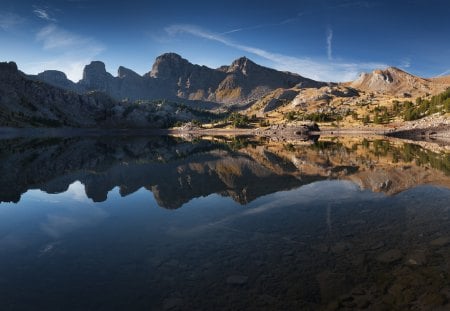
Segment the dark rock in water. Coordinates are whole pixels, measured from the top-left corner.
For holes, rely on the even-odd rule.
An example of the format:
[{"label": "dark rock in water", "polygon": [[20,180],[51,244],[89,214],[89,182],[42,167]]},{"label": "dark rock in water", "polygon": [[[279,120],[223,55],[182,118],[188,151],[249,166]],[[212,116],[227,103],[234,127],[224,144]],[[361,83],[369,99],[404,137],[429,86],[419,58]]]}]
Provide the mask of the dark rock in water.
[{"label": "dark rock in water", "polygon": [[392,249],[380,254],[377,258],[376,257],[377,261],[384,263],[393,263],[401,259],[403,255],[402,254],[400,250],[396,249]]},{"label": "dark rock in water", "polygon": [[239,275],[231,275],[233,276],[229,276],[226,281],[228,283],[226,284],[235,285],[243,285],[247,283],[248,279],[248,277],[247,276]]},{"label": "dark rock in water", "polygon": [[446,236],[443,236],[431,241],[430,244],[430,245],[440,247],[447,245],[450,243],[450,237]]}]

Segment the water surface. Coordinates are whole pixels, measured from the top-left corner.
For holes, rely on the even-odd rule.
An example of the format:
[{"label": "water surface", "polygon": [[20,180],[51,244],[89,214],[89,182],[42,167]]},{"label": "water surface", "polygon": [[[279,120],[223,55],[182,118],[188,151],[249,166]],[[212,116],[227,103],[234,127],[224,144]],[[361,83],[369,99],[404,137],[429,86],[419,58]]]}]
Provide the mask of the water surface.
[{"label": "water surface", "polygon": [[449,277],[450,239],[450,158],[448,154],[426,150],[416,145],[381,140],[331,139],[300,143],[273,142],[259,139],[229,138],[197,139],[190,141],[166,137],[62,137],[0,140],[0,299],[3,310],[218,310],[387,309],[420,309],[447,308],[450,296]]}]

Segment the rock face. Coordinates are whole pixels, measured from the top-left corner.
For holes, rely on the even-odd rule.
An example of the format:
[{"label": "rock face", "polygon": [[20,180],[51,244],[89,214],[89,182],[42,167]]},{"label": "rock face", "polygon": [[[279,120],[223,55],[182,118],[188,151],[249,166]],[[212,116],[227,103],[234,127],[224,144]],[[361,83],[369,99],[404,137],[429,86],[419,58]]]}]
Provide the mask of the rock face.
[{"label": "rock face", "polygon": [[289,88],[299,84],[305,87],[317,87],[324,84],[291,73],[279,71],[261,66],[256,64],[247,58],[243,57],[236,60],[229,66],[223,66],[217,69],[211,69],[205,66],[193,65],[178,55],[173,53],[160,55],[157,59],[148,76],[164,81],[164,84],[168,86],[167,94],[176,93],[179,98],[195,100],[203,100],[228,104],[235,104],[248,102],[260,98],[267,93],[277,88]]},{"label": "rock face", "polygon": [[60,71],[54,70],[47,70],[41,73],[40,73],[36,76],[30,76],[30,77],[35,79],[46,83],[66,90],[70,90],[75,92],[79,92],[83,89],[80,86],[68,79],[65,73]]},{"label": "rock face", "polygon": [[[204,114],[196,115],[197,111],[179,105],[164,101],[135,104],[124,102],[119,102],[102,92],[92,91],[81,95],[70,90],[71,85],[64,83],[65,75],[59,72],[47,72],[39,76],[51,80],[54,84],[64,84],[68,88],[58,87],[30,78],[18,70],[15,63],[0,63],[0,126],[21,127],[58,127],[62,126],[79,127],[157,128],[170,126],[177,121],[186,121],[208,117]],[[120,69],[121,78],[115,78],[105,72],[103,63],[96,62],[86,70],[85,78],[91,85],[95,85],[100,88],[121,91],[120,86],[124,83],[123,77],[127,77],[127,83],[131,83],[136,78],[131,71],[124,68]]]},{"label": "rock face", "polygon": [[[51,127],[68,125],[66,126],[89,127],[94,126],[99,122],[106,121],[106,116],[115,104],[114,100],[103,94],[95,93],[88,95],[81,95],[44,83],[32,80],[18,70],[15,63],[0,63],[0,107],[2,112],[0,116],[0,124],[3,126],[47,126]],[[53,78],[62,75],[56,74],[50,74]]]},{"label": "rock face", "polygon": [[193,64],[175,53],[166,53],[156,58],[151,71],[142,76],[129,69],[120,66],[116,78],[107,72],[104,63],[99,61],[94,61],[85,67],[82,79],[77,83],[68,80],[63,73],[55,71],[47,71],[32,77],[38,80],[66,89],[82,93],[90,91],[99,91],[107,94],[116,100],[161,99],[213,102],[223,104],[241,104],[258,99],[267,93],[277,88],[288,88],[298,85],[305,87],[318,87],[326,84],[308,79],[293,73],[283,72],[257,65],[246,57],[239,58],[229,66],[223,66],[217,69],[213,69],[203,66]]}]

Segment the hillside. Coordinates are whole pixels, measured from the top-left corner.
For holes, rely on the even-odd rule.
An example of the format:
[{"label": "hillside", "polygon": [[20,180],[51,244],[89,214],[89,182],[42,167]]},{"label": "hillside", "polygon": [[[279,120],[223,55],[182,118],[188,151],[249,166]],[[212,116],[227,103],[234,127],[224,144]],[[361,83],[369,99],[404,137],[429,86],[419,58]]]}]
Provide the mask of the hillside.
[{"label": "hillside", "polygon": [[265,124],[274,124],[300,120],[312,120],[318,122],[341,122],[341,126],[358,126],[371,123],[379,124],[398,123],[421,118],[434,113],[449,113],[448,94],[445,90],[450,86],[450,77],[428,78],[418,77],[394,67],[361,74],[357,80],[349,82],[305,89],[297,86],[289,89],[278,89],[269,93],[251,105],[245,112],[248,116],[255,116],[263,120]]}]

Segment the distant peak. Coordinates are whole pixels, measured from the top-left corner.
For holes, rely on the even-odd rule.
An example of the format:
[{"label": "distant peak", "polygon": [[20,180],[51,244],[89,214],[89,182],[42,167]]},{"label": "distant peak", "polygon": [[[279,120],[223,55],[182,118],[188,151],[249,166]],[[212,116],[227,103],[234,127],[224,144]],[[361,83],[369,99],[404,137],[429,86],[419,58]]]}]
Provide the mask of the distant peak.
[{"label": "distant peak", "polygon": [[90,61],[92,62],[88,65],[87,66],[98,68],[106,68],[105,65],[105,63],[101,61]]},{"label": "distant peak", "polygon": [[237,59],[232,62],[232,66],[239,66],[251,64],[255,64],[255,63],[245,56],[244,56]]},{"label": "distant peak", "polygon": [[179,54],[171,52],[167,53],[165,53],[161,55],[156,58],[156,61],[160,60],[169,61],[180,61],[184,60]]},{"label": "distant peak", "polygon": [[175,53],[166,53],[157,57],[155,61],[149,74],[152,77],[167,77],[171,76],[176,73],[183,68],[191,65],[189,61],[183,58],[179,55]]},{"label": "distant peak", "polygon": [[18,70],[17,64],[14,62],[0,62],[0,70],[2,71],[13,72],[17,72]]},{"label": "distant peak", "polygon": [[258,67],[258,65],[246,57],[244,56],[245,57],[241,57],[233,61],[231,65],[228,69],[228,72],[231,72],[240,71],[245,74],[247,74],[248,70],[254,68]]},{"label": "distant peak", "polygon": [[372,72],[375,74],[395,73],[401,73],[410,74],[405,71],[397,67],[391,66],[388,67],[384,69],[376,69]]},{"label": "distant peak", "polygon": [[91,73],[100,74],[106,74],[106,70],[105,63],[104,63],[101,61],[90,61],[92,62],[88,65],[87,65],[84,67],[83,76],[86,76],[86,74],[93,74]]},{"label": "distant peak", "polygon": [[38,74],[38,76],[44,78],[51,78],[65,80],[67,79],[67,77],[65,73],[61,71],[55,70],[46,70]]},{"label": "distant peak", "polygon": [[121,66],[119,66],[118,71],[118,77],[133,76],[138,76],[138,74],[132,70],[128,68]]},{"label": "distant peak", "polygon": [[402,70],[396,67],[392,66],[391,66],[387,68],[387,70],[394,71],[399,71],[404,72],[404,70]]}]

